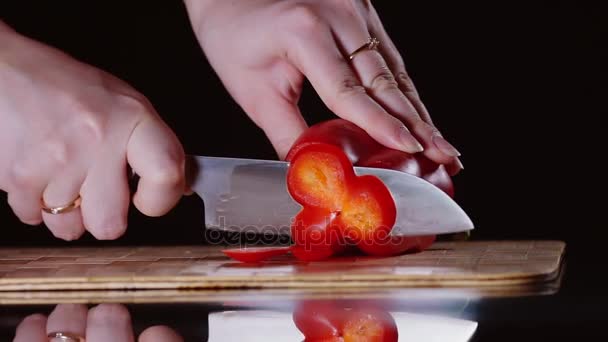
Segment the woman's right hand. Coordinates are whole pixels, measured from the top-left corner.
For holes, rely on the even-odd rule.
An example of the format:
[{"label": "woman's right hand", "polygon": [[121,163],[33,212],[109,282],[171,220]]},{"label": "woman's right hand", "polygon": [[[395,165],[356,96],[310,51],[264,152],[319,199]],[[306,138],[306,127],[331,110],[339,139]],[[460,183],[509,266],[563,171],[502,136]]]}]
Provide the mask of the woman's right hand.
[{"label": "woman's right hand", "polygon": [[[0,189],[8,192],[8,202],[21,221],[31,225],[38,225],[43,221],[55,236],[67,240],[77,239],[87,230],[98,239],[115,239],[124,233],[127,225],[127,212],[131,200],[127,176],[127,164],[141,177],[133,202],[142,213],[151,216],[162,216],[175,205],[185,191],[184,151],[177,137],[161,119],[146,98],[124,82],[98,69],[80,62],[57,50],[22,36],[0,22]],[[42,203],[49,207],[58,207],[72,202],[80,196],[81,207],[66,213],[54,215],[41,211]]]}]

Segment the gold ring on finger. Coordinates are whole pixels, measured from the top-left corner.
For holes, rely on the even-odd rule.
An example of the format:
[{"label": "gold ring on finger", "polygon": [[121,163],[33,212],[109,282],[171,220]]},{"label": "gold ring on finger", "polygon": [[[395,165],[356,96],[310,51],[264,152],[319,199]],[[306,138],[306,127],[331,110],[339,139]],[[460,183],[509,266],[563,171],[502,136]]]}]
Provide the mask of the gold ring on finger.
[{"label": "gold ring on finger", "polygon": [[68,342],[86,342],[85,338],[76,334],[69,333],[63,332],[52,332],[47,335],[49,342],[55,341],[56,340]]},{"label": "gold ring on finger", "polygon": [[53,207],[47,206],[44,202],[44,200],[41,201],[43,211],[49,214],[56,215],[69,212],[79,207],[80,207],[81,202],[81,198],[79,195],[76,199],[69,203],[65,205]]},{"label": "gold ring on finger", "polygon": [[349,55],[349,60],[353,60],[356,54],[365,50],[375,50],[377,49],[380,42],[377,38],[373,37],[368,37],[368,38],[367,42],[358,48]]}]

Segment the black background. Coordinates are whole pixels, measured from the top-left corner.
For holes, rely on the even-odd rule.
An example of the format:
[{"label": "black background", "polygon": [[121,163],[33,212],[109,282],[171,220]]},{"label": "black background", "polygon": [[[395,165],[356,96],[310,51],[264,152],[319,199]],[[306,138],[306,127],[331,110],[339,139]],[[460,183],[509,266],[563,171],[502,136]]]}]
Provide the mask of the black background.
[{"label": "black background", "polygon": [[[456,179],[457,199],[477,225],[476,238],[539,238],[567,240],[574,247],[600,242],[606,225],[601,216],[605,206],[604,185],[605,134],[599,120],[605,115],[607,19],[606,2],[538,1],[520,5],[511,4],[414,1],[376,1],[375,5],[392,37],[404,56],[410,72],[437,125],[462,152],[465,169]],[[206,61],[196,41],[181,1],[2,1],[0,8],[1,18],[22,33],[62,49],[79,59],[108,71],[127,81],[147,96],[178,135],[188,153],[218,156],[275,158],[274,152],[263,134],[231,99]],[[153,219],[144,217],[133,210],[127,235],[115,242],[97,242],[87,235],[76,243],[118,244],[183,243],[188,244],[202,242],[202,205],[198,197],[185,198],[167,217]],[[21,225],[12,214],[3,197],[0,204],[1,244],[60,244],[42,227],[33,228]],[[310,125],[332,116],[308,86],[300,104]]]},{"label": "black background", "polygon": [[[604,284],[598,278],[606,267],[603,259],[606,209],[605,184],[606,135],[603,123],[606,113],[608,43],[608,10],[607,1],[529,1],[524,4],[386,0],[374,2],[388,30],[405,57],[410,73],[441,131],[462,151],[465,170],[455,178],[457,200],[476,222],[475,239],[558,239],[568,241],[567,276],[558,296],[490,306],[483,313],[477,340],[521,340],[524,335],[561,340],[605,335],[606,299]],[[0,1],[0,17],[22,33],[67,51],[73,56],[119,76],[146,95],[178,135],[188,153],[231,157],[276,158],[268,141],[227,94],[197,45],[181,1]],[[73,244],[189,244],[203,242],[202,202],[196,197],[185,198],[170,214],[162,218],[147,218],[132,210],[127,234],[117,241],[96,241],[87,235],[77,242],[65,243],[54,239],[44,227],[25,227],[13,216],[4,198],[0,198],[0,245]],[[300,104],[310,124],[332,117],[308,86]]]}]

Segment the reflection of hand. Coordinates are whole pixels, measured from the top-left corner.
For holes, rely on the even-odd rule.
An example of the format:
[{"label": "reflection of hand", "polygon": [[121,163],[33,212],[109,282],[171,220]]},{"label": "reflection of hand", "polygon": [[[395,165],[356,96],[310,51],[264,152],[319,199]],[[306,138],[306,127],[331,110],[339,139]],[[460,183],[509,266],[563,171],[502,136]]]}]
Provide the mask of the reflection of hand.
[{"label": "reflection of hand", "polygon": [[[54,332],[61,332],[83,337],[88,342],[129,342],[135,340],[130,315],[125,306],[118,304],[102,304],[90,309],[83,305],[59,304],[48,317],[38,314],[28,316],[18,325],[14,342],[49,342],[48,334]],[[138,342],[180,342],[184,340],[173,329],[163,326],[154,326],[146,329],[139,335]],[[49,341],[53,342],[73,342],[56,338]]]},{"label": "reflection of hand", "polygon": [[[146,98],[124,82],[98,69],[80,62],[57,50],[17,34],[0,22],[0,159],[0,190],[8,191],[8,202],[17,216],[25,223],[35,225],[44,221],[55,236],[67,240],[77,239],[87,230],[98,239],[114,239],[122,235],[127,225],[127,215],[130,199],[127,177],[127,162],[141,178],[133,202],[140,211],[151,216],[159,216],[169,211],[181,197],[184,191],[184,151],[176,136],[160,118]],[[58,215],[43,213],[41,209],[41,198],[49,207],[60,207],[72,202],[80,196],[82,200],[81,207]]]},{"label": "reflection of hand", "polygon": [[[306,126],[297,105],[302,89],[304,78],[308,79],[327,106],[339,116],[356,124],[385,146],[411,153],[418,152],[425,148],[425,155],[435,162],[455,164],[458,169],[456,157],[460,154],[437,132],[406,70],[401,55],[384,29],[381,20],[369,0],[308,0],[248,0],[232,1],[186,0],[195,33],[210,62],[233,97],[256,123],[264,130],[280,157],[284,157],[292,144]],[[366,49],[349,61],[349,55],[367,42],[370,35],[380,39],[379,52]]]}]

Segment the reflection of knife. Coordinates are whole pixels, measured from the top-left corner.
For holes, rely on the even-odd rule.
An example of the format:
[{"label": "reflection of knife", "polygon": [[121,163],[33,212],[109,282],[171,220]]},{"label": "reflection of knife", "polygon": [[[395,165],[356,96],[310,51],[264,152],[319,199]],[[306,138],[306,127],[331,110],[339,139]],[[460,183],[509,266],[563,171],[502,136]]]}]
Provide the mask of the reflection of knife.
[{"label": "reflection of knife", "polygon": [[[305,338],[295,325],[291,313],[255,310],[247,311],[227,311],[210,313],[208,317],[208,342],[232,341],[253,342],[273,340],[280,341],[301,341]],[[473,321],[436,315],[401,312],[391,312],[398,330],[400,342],[434,342],[438,341],[447,342],[467,342],[472,338],[477,329],[478,323]],[[327,325],[322,327],[327,329],[328,321],[320,321]],[[243,331],[248,331],[244,335]]]},{"label": "reflection of knife", "polygon": [[[286,175],[289,163],[278,161],[190,156],[188,162],[190,188],[203,198],[205,209],[205,222],[208,228],[231,231],[273,234],[288,234],[291,221],[301,208],[290,196],[286,187]],[[356,174],[361,175],[367,174],[377,176],[386,184],[394,198],[397,208],[397,220],[391,234],[396,235],[428,235],[460,232],[473,229],[473,224],[467,215],[453,200],[437,187],[418,177],[398,171],[377,168],[355,167]]]}]

